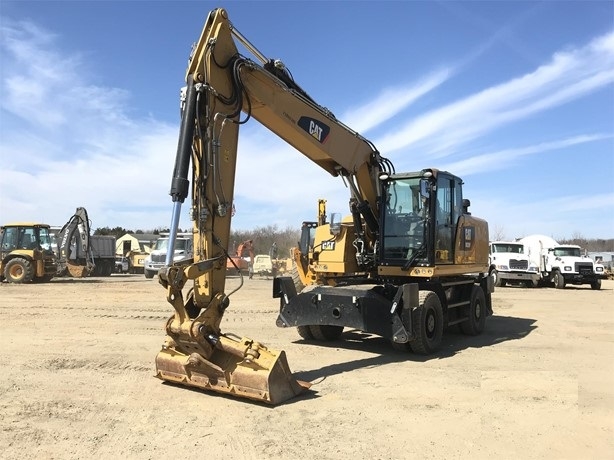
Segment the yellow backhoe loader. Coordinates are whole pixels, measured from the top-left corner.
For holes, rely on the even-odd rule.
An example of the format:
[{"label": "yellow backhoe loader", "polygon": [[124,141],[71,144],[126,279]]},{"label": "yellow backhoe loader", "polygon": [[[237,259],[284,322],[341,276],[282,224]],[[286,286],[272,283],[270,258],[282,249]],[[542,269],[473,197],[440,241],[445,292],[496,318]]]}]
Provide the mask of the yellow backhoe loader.
[{"label": "yellow backhoe loader", "polygon": [[[469,201],[463,198],[461,178],[430,167],[407,173],[396,173],[391,162],[382,156],[372,143],[342,123],[298,86],[281,61],[268,59],[243,37],[231,23],[224,8],[211,11],[190,57],[182,99],[182,118],[170,193],[173,203],[168,254],[172,255],[183,201],[190,195],[194,238],[194,260],[190,265],[176,265],[170,256],[158,276],[176,313],[166,322],[166,340],[156,358],[157,376],[162,380],[276,404],[294,397],[309,387],[309,383],[297,381],[290,372],[284,351],[270,350],[258,341],[221,332],[220,325],[231,295],[225,288],[239,127],[252,117],[333,176],[341,178],[350,191],[349,218],[326,221],[324,208],[320,208],[318,221],[303,227],[307,233],[295,258],[304,289],[298,291],[292,277],[277,277],[274,282],[274,297],[280,298],[279,327],[297,327],[299,335],[314,340],[338,339],[345,326],[387,338],[395,347],[425,354],[438,350],[444,327],[457,323],[468,334],[480,334],[491,311],[492,280],[488,275],[488,223],[468,213]],[[239,54],[239,44],[252,54],[256,61]],[[193,285],[185,300],[181,290],[192,279]]]},{"label": "yellow backhoe loader", "polygon": [[50,226],[46,224],[27,222],[21,222],[3,225],[0,229],[0,281],[5,280],[11,283],[28,283],[33,281],[42,282],[49,281],[56,275],[57,269],[56,258],[52,248],[52,242],[50,234]]}]

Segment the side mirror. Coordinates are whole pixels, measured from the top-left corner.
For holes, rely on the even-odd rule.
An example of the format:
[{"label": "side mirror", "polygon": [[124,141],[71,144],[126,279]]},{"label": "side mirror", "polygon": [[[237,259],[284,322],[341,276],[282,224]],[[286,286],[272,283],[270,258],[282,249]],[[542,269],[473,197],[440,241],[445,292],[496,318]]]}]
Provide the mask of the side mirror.
[{"label": "side mirror", "polygon": [[330,219],[330,233],[335,236],[339,235],[341,231],[341,214],[339,213],[332,213]]},{"label": "side mirror", "polygon": [[471,204],[469,199],[464,199],[462,200],[463,214],[469,215],[471,214],[468,209]]}]

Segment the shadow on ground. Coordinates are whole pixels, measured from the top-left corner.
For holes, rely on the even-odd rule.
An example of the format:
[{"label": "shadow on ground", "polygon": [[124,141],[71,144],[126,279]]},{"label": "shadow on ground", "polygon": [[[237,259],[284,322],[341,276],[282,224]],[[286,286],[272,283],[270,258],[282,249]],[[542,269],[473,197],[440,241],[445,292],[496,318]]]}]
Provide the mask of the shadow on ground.
[{"label": "shadow on ground", "polygon": [[368,334],[355,330],[349,330],[343,333],[339,340],[329,342],[309,341],[302,340],[295,343],[310,344],[321,347],[323,351],[327,348],[337,348],[363,351],[377,355],[348,362],[329,365],[318,369],[296,373],[295,377],[300,380],[312,381],[362,368],[378,366],[404,361],[423,362],[448,358],[465,349],[487,347],[508,341],[522,339],[532,332],[536,328],[535,319],[500,316],[495,316],[488,318],[485,331],[477,336],[468,336],[463,334],[455,327],[449,328],[444,334],[440,350],[434,354],[425,356],[393,349],[389,341],[381,337]]}]

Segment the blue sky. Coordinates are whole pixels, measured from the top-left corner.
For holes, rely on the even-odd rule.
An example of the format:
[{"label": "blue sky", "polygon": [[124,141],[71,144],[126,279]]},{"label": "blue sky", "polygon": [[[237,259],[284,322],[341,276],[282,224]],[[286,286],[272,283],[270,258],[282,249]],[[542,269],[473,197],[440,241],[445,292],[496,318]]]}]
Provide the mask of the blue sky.
[{"label": "blue sky", "polygon": [[[581,235],[587,238],[614,238],[614,1],[477,2],[241,1],[1,1],[0,6],[0,109],[0,213],[2,221],[37,220],[61,226],[79,205],[87,208],[93,227],[120,226],[133,230],[168,227],[171,217],[170,183],[176,149],[179,123],[179,96],[192,43],[197,40],[209,10],[224,6],[235,27],[267,57],[282,59],[297,81],[318,103],[330,109],[340,120],[372,141],[398,172],[437,166],[463,177],[472,213],[489,220],[492,235],[514,238],[537,233],[563,238]],[[236,230],[271,225],[299,227],[302,221],[315,219],[318,198],[328,199],[328,212],[347,212],[348,191],[340,180],[331,177],[252,119],[241,131],[233,226]],[[190,226],[185,205],[180,227]]]}]

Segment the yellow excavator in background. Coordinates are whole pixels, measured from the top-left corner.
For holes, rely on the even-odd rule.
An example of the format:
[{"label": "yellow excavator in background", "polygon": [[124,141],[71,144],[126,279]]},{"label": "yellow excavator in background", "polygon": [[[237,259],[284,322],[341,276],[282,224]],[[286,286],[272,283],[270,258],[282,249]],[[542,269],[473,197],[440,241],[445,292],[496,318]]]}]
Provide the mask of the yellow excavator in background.
[{"label": "yellow excavator in background", "polygon": [[[350,217],[326,221],[324,203],[320,203],[318,221],[309,227],[295,259],[305,288],[298,292],[291,276],[274,279],[274,296],[280,299],[279,327],[297,327],[299,334],[305,338],[327,340],[339,337],[345,326],[387,338],[395,347],[425,354],[438,350],[444,327],[457,323],[468,334],[480,334],[491,311],[492,280],[488,275],[488,223],[468,213],[469,201],[462,197],[462,180],[450,173],[431,168],[408,173],[396,173],[391,162],[383,158],[372,143],[342,123],[298,86],[281,61],[267,59],[233,27],[224,9],[211,10],[201,35],[190,56],[182,98],[182,118],[170,193],[173,203],[168,254],[173,254],[182,204],[191,191],[190,215],[193,221],[194,259],[190,265],[174,265],[170,256],[158,276],[176,313],[166,322],[166,340],[156,358],[157,377],[163,380],[276,404],[296,396],[311,385],[294,379],[283,351],[269,350],[263,343],[221,332],[220,325],[231,295],[225,287],[239,129],[251,116],[331,175],[342,179],[349,189]],[[259,63],[240,55],[238,45],[250,51]],[[194,284],[184,300],[182,289],[190,279]]]}]

